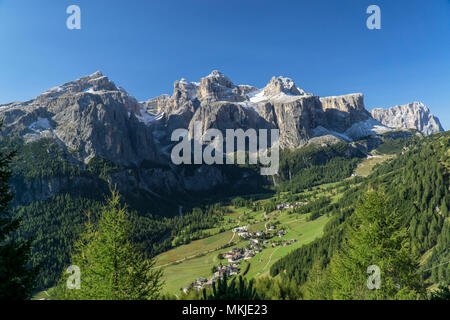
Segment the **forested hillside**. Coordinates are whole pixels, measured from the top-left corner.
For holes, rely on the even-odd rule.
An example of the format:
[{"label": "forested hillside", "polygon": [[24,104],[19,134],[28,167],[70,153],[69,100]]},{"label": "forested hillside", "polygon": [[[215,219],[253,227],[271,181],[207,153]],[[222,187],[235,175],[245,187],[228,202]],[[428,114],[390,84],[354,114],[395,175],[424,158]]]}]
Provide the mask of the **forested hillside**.
[{"label": "forested hillside", "polygon": [[[21,139],[1,139],[0,146],[5,150],[18,150],[11,164],[12,175],[11,182],[15,195],[12,207],[13,215],[22,222],[15,236],[18,240],[32,240],[31,262],[35,266],[39,266],[40,273],[37,279],[37,289],[52,287],[64,268],[67,267],[73,246],[89,217],[95,223],[99,211],[110,193],[109,179],[110,175],[123,170],[132,172],[133,168],[121,168],[106,160],[95,158],[90,161],[88,165],[82,166],[74,161],[57,143],[49,139],[44,139],[24,145]],[[140,249],[148,256],[153,256],[176,246],[204,237],[204,230],[215,227],[221,221],[220,206],[204,206],[200,208],[186,206],[182,216],[179,215],[179,208],[176,203],[166,198],[157,198],[148,194],[141,196],[124,192],[122,201],[129,208],[133,222],[133,235]],[[192,203],[198,202],[194,196]]]},{"label": "forested hillside", "polygon": [[396,159],[389,161],[378,166],[370,176],[348,190],[335,206],[328,206],[328,213],[333,217],[326,226],[324,236],[310,244],[304,246],[281,259],[271,267],[271,275],[275,276],[279,274],[286,279],[293,280],[300,285],[305,283],[309,276],[311,269],[315,263],[323,270],[328,264],[331,258],[340,247],[348,226],[354,223],[352,216],[356,204],[367,190],[379,190],[385,193],[392,211],[397,211],[401,219],[401,224],[408,232],[411,253],[419,256],[423,256],[426,261],[419,271],[429,283],[448,282],[450,277],[450,267],[447,263],[450,259],[450,224],[448,208],[450,203],[449,192],[450,162],[450,133],[446,132],[433,135],[418,141],[414,144],[408,143]]},{"label": "forested hillside", "polygon": [[[89,217],[94,224],[98,218],[98,214],[106,198],[102,202],[87,196],[74,196],[69,193],[65,193],[60,195],[54,196],[47,200],[34,202],[27,206],[20,206],[13,209],[17,218],[21,219],[21,227],[16,235],[18,240],[33,239],[31,260],[33,265],[41,267],[37,283],[39,289],[51,287],[59,277],[63,269],[67,267],[74,243],[78,238]],[[138,248],[149,257],[168,250],[174,247],[203,237],[208,234],[203,231],[214,227],[222,221],[220,208],[211,206],[206,208],[195,208],[181,216],[176,216],[171,218],[142,214],[137,211],[130,211],[133,229],[132,233]]]},{"label": "forested hillside", "polygon": [[[370,139],[354,144],[341,143],[329,146],[310,146],[294,151],[285,151],[281,153],[280,171],[271,192],[287,192],[289,201],[303,201],[296,192],[321,184],[340,181],[348,190],[336,203],[323,196],[293,211],[299,214],[310,213],[307,220],[313,220],[323,215],[331,216],[331,221],[325,226],[325,236],[301,248],[275,263],[271,269],[272,276],[282,273],[283,277],[294,280],[299,284],[304,284],[315,261],[324,269],[342,241],[346,224],[351,223],[350,217],[358,200],[364,191],[373,188],[383,188],[402,214],[402,224],[408,227],[413,251],[420,255],[427,253],[423,268],[425,277],[435,283],[448,279],[448,265],[436,266],[449,259],[449,223],[444,221],[448,214],[448,159],[449,137],[447,132],[421,140],[414,136],[407,138],[385,136],[375,142]],[[109,192],[108,184],[110,175],[124,170],[107,161],[95,158],[84,167],[80,167],[55,143],[50,140],[43,139],[37,142],[24,145],[19,141],[2,140],[3,147],[19,150],[12,167],[16,198],[13,211],[21,221],[21,227],[16,235],[18,240],[33,239],[31,258],[34,266],[40,266],[37,289],[52,287],[69,260],[73,246],[88,218],[95,222],[97,215]],[[170,249],[211,235],[209,231],[223,224],[224,210],[220,202],[227,203],[229,191],[216,191],[206,198],[193,195],[183,199],[185,206],[180,214],[164,217],[164,211],[179,212],[177,205],[168,199],[154,199],[142,206],[142,199],[125,193],[124,201],[130,209],[133,228],[133,236],[138,248],[148,256],[154,256]],[[376,147],[380,153],[399,153],[398,159],[379,165],[375,172],[367,178],[356,177],[347,180],[368,151]],[[24,191],[36,189],[38,195],[46,195],[46,190],[57,193],[37,200],[34,194]],[[264,209],[268,212],[274,211],[277,203],[274,198],[265,204]],[[195,170],[194,165],[185,172]],[[237,179],[240,173],[236,170],[235,175]],[[130,175],[134,169],[129,167]]]}]

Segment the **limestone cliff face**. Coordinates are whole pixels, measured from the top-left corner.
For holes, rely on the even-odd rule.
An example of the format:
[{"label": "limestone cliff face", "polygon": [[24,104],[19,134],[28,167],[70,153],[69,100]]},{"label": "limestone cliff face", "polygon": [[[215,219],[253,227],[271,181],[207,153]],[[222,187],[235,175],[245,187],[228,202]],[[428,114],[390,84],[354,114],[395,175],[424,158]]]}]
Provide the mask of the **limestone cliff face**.
[{"label": "limestone cliff face", "polygon": [[81,189],[81,190],[87,186],[97,188],[101,188],[101,181],[89,179],[85,177],[79,177],[73,178],[66,176],[56,176],[58,177],[40,178],[36,178],[27,180],[23,180],[13,177],[11,180],[11,184],[15,195],[15,199],[12,203],[13,206],[20,204],[21,205],[27,205],[33,202],[45,200],[61,192],[76,189]]},{"label": "limestone cliff face", "polygon": [[267,85],[263,90],[266,96],[275,96],[283,93],[289,95],[300,96],[305,95],[304,91],[296,86],[294,81],[291,79],[279,76],[280,77],[273,77]]},{"label": "limestone cliff face", "polygon": [[0,112],[4,118],[5,134],[11,134],[23,137],[28,143],[44,137],[53,138],[63,143],[75,156],[79,160],[86,163],[95,157],[107,159],[121,165],[139,164],[143,160],[157,160],[158,152],[154,146],[152,133],[146,125],[142,114],[143,110],[138,102],[122,89],[118,88],[110,81],[98,72],[91,75],[49,90],[31,101],[0,107]]},{"label": "limestone cliff face", "polygon": [[397,128],[414,129],[419,131],[426,135],[427,135],[444,130],[439,120],[436,116],[432,115],[428,107],[419,102],[415,102],[405,105],[397,106],[387,109],[379,108],[371,110],[371,115],[377,120],[387,126],[393,128]]},{"label": "limestone cliff face", "polygon": [[202,133],[211,128],[220,129],[224,134],[226,129],[241,129],[245,130],[252,129],[280,129],[280,142],[282,148],[297,148],[306,144],[311,137],[315,119],[315,109],[319,106],[320,102],[318,98],[311,95],[306,95],[303,90],[297,88],[291,79],[280,77],[274,77],[262,91],[249,86],[236,86],[220,73],[213,72],[211,75],[201,80],[198,93],[195,99],[199,99],[200,105],[189,124],[190,136],[193,137],[194,123],[201,123]]},{"label": "limestone cliff face", "polygon": [[266,121],[254,110],[250,108],[246,108],[242,105],[229,102],[214,102],[203,106],[197,110],[192,119],[189,126],[190,136],[194,137],[194,124],[199,123],[202,134],[204,134],[207,129],[218,129],[225,133],[227,129],[241,129],[245,131],[249,129],[270,129],[275,128],[275,125]]},{"label": "limestone cliff face", "polygon": [[[261,89],[246,85],[236,85],[228,78],[218,71],[214,71],[197,83],[183,80],[175,82],[173,96],[164,95],[144,103],[148,111],[155,114],[164,113],[164,123],[169,132],[179,128],[190,128],[192,137],[193,122],[201,122],[203,131],[209,128],[217,128],[222,130],[239,128],[246,129],[250,128],[261,129],[275,128],[280,129],[280,144],[282,148],[298,148],[310,143],[320,143],[324,141],[352,141],[368,135],[374,135],[391,130],[375,120],[365,108],[363,94],[358,93],[338,96],[320,98],[297,87],[292,79],[279,76],[273,77],[265,87]],[[168,143],[167,132],[164,140]]]},{"label": "limestone cliff face", "polygon": [[395,128],[414,128],[427,134],[442,130],[439,120],[430,113],[428,108],[418,103],[386,109],[376,109],[369,113],[365,108],[363,94],[355,94],[320,98],[297,87],[293,80],[285,77],[273,77],[262,90],[248,85],[237,85],[219,71],[214,71],[199,82],[190,82],[184,79],[175,82],[172,95],[163,95],[140,103],[123,89],[118,87],[99,72],[48,90],[33,100],[0,106],[0,113],[5,122],[3,134],[19,136],[30,142],[46,137],[57,139],[81,161],[86,162],[95,157],[105,158],[121,165],[138,164],[145,160],[166,162],[172,143],[169,138],[174,130],[182,128],[192,130],[194,122],[200,122],[203,132],[209,128],[225,129],[280,129],[280,144],[282,148],[298,148],[314,141],[351,141],[367,135],[374,135]]},{"label": "limestone cliff face", "polygon": [[246,100],[246,94],[253,90],[257,89],[249,86],[237,86],[228,78],[220,72],[216,70],[206,77],[201,79],[198,90],[198,99],[204,103],[216,101],[241,102]]},{"label": "limestone cliff face", "polygon": [[364,96],[359,93],[357,94],[352,94],[340,96],[320,98],[322,112],[319,118],[318,123],[324,127],[331,129],[338,132],[343,133],[354,124],[360,122],[365,121],[371,118],[370,113],[365,109],[364,100]]},{"label": "limestone cliff face", "polygon": [[313,135],[312,130],[315,126],[315,114],[319,101],[317,97],[304,97],[306,98],[297,99],[293,101],[271,101],[270,103],[273,107],[277,127],[280,129],[280,146],[283,148],[287,148],[294,149],[306,145]]}]

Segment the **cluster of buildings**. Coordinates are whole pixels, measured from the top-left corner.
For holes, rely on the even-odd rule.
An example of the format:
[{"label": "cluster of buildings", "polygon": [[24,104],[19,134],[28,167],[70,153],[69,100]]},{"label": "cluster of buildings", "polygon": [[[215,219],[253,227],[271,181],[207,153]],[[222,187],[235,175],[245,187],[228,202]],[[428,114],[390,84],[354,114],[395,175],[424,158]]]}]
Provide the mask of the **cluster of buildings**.
[{"label": "cluster of buildings", "polygon": [[235,263],[225,266],[221,264],[217,265],[217,270],[214,274],[212,278],[210,280],[211,284],[217,280],[218,278],[223,279],[224,275],[231,276],[238,275],[239,273],[239,263]]},{"label": "cluster of buildings", "polygon": [[284,236],[287,233],[285,229],[283,229],[279,230],[276,234],[276,236],[280,237],[280,238]]},{"label": "cluster of buildings", "polygon": [[186,294],[187,294],[189,290],[194,289],[201,290],[205,286],[208,281],[206,278],[201,277],[196,280],[197,281],[192,282],[187,286],[182,289],[182,291]]},{"label": "cluster of buildings", "polygon": [[276,227],[272,226],[268,228],[268,232],[262,231],[253,232],[249,232],[246,227],[241,227],[233,229],[233,232],[237,233],[238,236],[244,239],[257,240],[261,238],[268,238],[271,236],[269,231],[274,231]]},{"label": "cluster of buildings", "polygon": [[[210,280],[201,277],[182,289],[186,293],[192,289],[202,290],[203,288],[210,287],[219,279],[223,279],[225,275],[231,277],[239,274],[239,267],[242,260],[247,260],[251,259],[265,248],[265,245],[270,245],[269,239],[270,239],[274,236],[282,237],[286,235],[286,230],[282,229],[275,233],[276,227],[272,226],[266,227],[267,231],[249,232],[247,226],[233,228],[232,232],[244,239],[249,239],[249,244],[243,248],[234,248],[225,253],[221,253],[221,257],[229,262],[229,265],[225,265],[219,264]],[[271,242],[272,247],[284,246],[288,246],[298,241],[292,238],[291,240],[275,241]],[[291,204],[286,203],[282,204],[285,208]],[[298,204],[303,205],[303,203],[297,202],[296,205]]]},{"label": "cluster of buildings", "polygon": [[241,226],[243,227],[238,227],[233,229],[232,232],[237,234],[240,237],[246,239],[249,237],[248,226]]},{"label": "cluster of buildings", "polygon": [[192,282],[187,286],[182,289],[184,293],[188,293],[188,291],[192,289],[201,290],[207,287],[212,287],[213,283],[214,283],[219,279],[223,279],[225,275],[230,277],[239,274],[239,263],[235,263],[225,266],[221,264],[217,265],[217,270],[214,274],[212,278],[208,280],[203,277],[198,278],[196,281]]},{"label": "cluster of buildings", "polygon": [[272,247],[284,246],[288,246],[297,242],[297,240],[293,239],[289,240],[285,240],[277,242],[277,241],[272,242]]},{"label": "cluster of buildings", "polygon": [[[262,249],[258,244],[253,241],[249,244],[251,245],[243,248],[234,248],[227,252],[222,254],[223,258],[228,260],[228,262],[233,263],[237,262],[241,260],[247,260],[252,259],[255,255],[255,254],[259,253]],[[254,240],[256,239],[251,239]]]},{"label": "cluster of buildings", "polygon": [[252,239],[265,238],[270,237],[270,234],[266,232],[262,231],[259,231],[255,232],[248,232],[248,233],[243,235],[242,238],[247,239]]},{"label": "cluster of buildings", "polygon": [[277,210],[288,209],[293,209],[300,206],[306,205],[308,203],[302,202],[297,202],[294,204],[288,203],[290,202],[284,202],[286,203],[277,204],[276,207]]}]

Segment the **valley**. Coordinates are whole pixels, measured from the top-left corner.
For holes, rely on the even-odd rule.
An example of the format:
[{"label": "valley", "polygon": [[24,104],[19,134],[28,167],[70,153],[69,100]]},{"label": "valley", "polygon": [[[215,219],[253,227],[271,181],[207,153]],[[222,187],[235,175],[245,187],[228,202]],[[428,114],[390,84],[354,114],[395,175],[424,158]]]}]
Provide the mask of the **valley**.
[{"label": "valley", "polygon": [[[337,200],[342,194],[345,189],[338,182],[316,186],[309,191],[292,195],[286,192],[264,200],[258,200],[254,202],[263,208],[266,203],[276,203],[279,207],[284,203],[286,208],[280,208],[266,214],[264,209],[256,210],[245,207],[226,206],[225,221],[229,230],[173,249],[158,255],[156,268],[163,268],[165,284],[165,293],[178,295],[183,288],[188,288],[191,283],[196,283],[199,278],[211,279],[213,275],[212,269],[220,264],[224,266],[238,264],[239,274],[249,280],[257,278],[270,276],[270,268],[277,260],[305,244],[309,243],[323,234],[323,228],[330,218],[325,215],[308,222],[308,213],[299,214],[295,212],[294,208],[288,208],[295,205],[288,203],[289,196],[297,196],[308,199],[309,202],[313,202],[320,198],[325,196],[330,198],[332,202]],[[249,246],[249,239],[244,239],[232,231],[233,228],[246,227],[249,233],[262,233],[272,226],[275,226],[267,242],[259,246],[260,251],[247,260],[243,258],[235,261],[228,261],[228,259],[220,259],[219,255],[223,254],[234,248],[241,248]],[[284,230],[285,234],[277,236],[277,230]],[[292,240],[296,241],[292,243],[288,243]]]},{"label": "valley", "polygon": [[450,300],[450,133],[448,51],[449,13],[443,0],[402,4],[392,0],[369,5],[355,1],[208,1],[129,1],[123,4],[81,0],[74,6],[0,1],[0,32],[3,41],[0,96],[0,300],[103,301],[142,301],[145,309],[159,311],[169,318],[263,316],[276,319],[287,313],[289,304],[297,312],[309,303],[285,303],[280,301],[333,301],[329,309],[334,311],[338,301]]},{"label": "valley", "polygon": [[[222,73],[214,71],[198,83],[176,81],[173,96],[164,95],[144,102],[138,101],[99,72],[48,90],[34,100],[0,106],[0,115],[5,118],[0,145],[6,151],[18,151],[11,165],[11,187],[16,196],[12,200],[12,212],[22,222],[15,235],[20,242],[32,238],[30,263],[40,267],[35,292],[52,292],[70,262],[75,244],[89,221],[96,223],[102,219],[105,203],[114,189],[120,192],[121,202],[129,213],[130,239],[140,254],[149,261],[157,259],[151,270],[163,272],[163,294],[172,298],[209,287],[224,275],[262,282],[271,281],[282,286],[293,285],[297,291],[306,286],[311,272],[325,271],[350,229],[357,205],[372,188],[389,194],[387,201],[402,213],[402,225],[410,238],[413,254],[422,256],[427,253],[422,266],[426,270],[445,261],[447,254],[446,225],[448,210],[448,156],[447,135],[425,105],[412,103],[395,111],[395,119],[390,122],[390,115],[378,112],[379,122],[366,110],[362,94],[327,97],[320,97],[305,93],[289,78],[273,77],[264,89],[234,84]],[[225,165],[213,164],[177,164],[170,162],[171,134],[177,128],[190,135],[196,123],[206,130],[280,130],[279,171],[270,177],[260,175],[262,167],[258,164]],[[447,277],[444,267],[425,273],[426,284],[432,287]],[[291,297],[298,299],[301,295],[297,292]],[[79,137],[77,132],[86,132],[85,136]],[[407,126],[397,125],[404,119]],[[421,179],[417,185],[414,174]]]}]

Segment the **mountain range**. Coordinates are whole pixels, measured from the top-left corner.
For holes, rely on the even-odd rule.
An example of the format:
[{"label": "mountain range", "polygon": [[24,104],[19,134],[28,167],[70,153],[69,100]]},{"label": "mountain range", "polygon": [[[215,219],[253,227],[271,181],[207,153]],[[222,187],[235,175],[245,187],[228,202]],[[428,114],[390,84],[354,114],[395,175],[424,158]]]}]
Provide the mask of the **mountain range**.
[{"label": "mountain range", "polygon": [[75,158],[85,163],[95,157],[105,158],[119,164],[138,164],[144,160],[165,162],[169,150],[171,133],[178,128],[193,128],[193,121],[201,121],[203,131],[209,128],[225,129],[280,128],[280,143],[282,148],[296,149],[310,143],[328,141],[354,141],[369,135],[375,135],[400,128],[417,130],[426,135],[443,130],[438,118],[432,115],[427,107],[420,103],[413,103],[388,109],[375,109],[371,112],[366,111],[364,97],[361,93],[322,98],[298,88],[293,80],[283,77],[273,77],[264,89],[260,89],[247,85],[236,85],[219,71],[214,71],[199,82],[189,82],[184,79],[175,82],[173,94],[160,96],[140,103],[122,88],[118,87],[100,72],[76,80],[48,90],[33,100],[0,105],[0,116],[5,119],[3,135],[22,136],[27,143],[45,137],[51,137],[61,142],[70,150],[76,150]]},{"label": "mountain range", "polygon": [[[348,178],[363,179],[354,173],[359,163],[378,159],[375,152],[404,154],[410,146],[436,138],[436,145],[446,148],[435,132],[443,130],[439,122],[424,105],[417,103],[390,109],[376,109],[370,112],[365,107],[363,95],[358,93],[329,97],[318,97],[299,88],[292,79],[274,76],[262,90],[248,85],[236,85],[219,71],[214,71],[199,82],[175,81],[173,95],[164,95],[145,101],[139,101],[99,72],[50,89],[31,100],[0,105],[0,117],[3,121],[0,148],[18,150],[17,155],[11,165],[13,175],[10,181],[15,197],[11,205],[13,211],[23,222],[17,237],[24,239],[33,238],[32,263],[42,267],[37,284],[40,289],[52,287],[69,259],[70,249],[87,218],[87,212],[96,214],[113,185],[117,187],[124,201],[133,213],[135,239],[147,254],[158,254],[182,244],[205,237],[205,230],[222,226],[211,207],[230,197],[274,194],[274,190],[288,191],[293,201],[299,201],[298,194],[318,185],[340,182],[347,187],[355,182]],[[280,174],[272,177],[263,177],[251,166],[205,165],[174,165],[169,158],[172,147],[171,135],[174,130],[182,128],[192,131],[194,122],[200,122],[203,133],[208,129],[280,129]],[[331,212],[333,204],[326,205],[318,200],[320,212]],[[436,199],[428,204],[430,208],[437,208],[443,200],[436,193]],[[427,176],[423,181],[442,191],[441,183],[432,183]],[[414,167],[409,171],[413,180],[420,169]],[[435,242],[433,237],[423,250],[429,249]],[[395,163],[401,168],[406,154]],[[352,203],[353,198],[344,196],[342,201]],[[403,179],[403,174],[397,172],[396,177]],[[412,187],[415,183],[406,183],[405,187]],[[197,205],[204,209],[195,211]],[[412,212],[408,206],[405,212]],[[390,182],[392,186],[401,184]]]},{"label": "mountain range", "polygon": [[[175,82],[172,95],[164,95],[140,102],[100,72],[92,74],[50,89],[31,100],[0,105],[0,116],[3,120],[2,136],[22,140],[25,145],[43,140],[55,143],[64,154],[64,159],[72,165],[84,168],[94,160],[102,159],[122,168],[110,175],[110,181],[130,193],[143,190],[153,196],[190,191],[203,191],[235,181],[236,174],[215,166],[201,166],[192,172],[181,166],[171,164],[170,153],[174,143],[170,139],[173,131],[180,128],[188,129],[192,132],[194,122],[200,122],[203,132],[210,128],[223,129],[280,129],[280,145],[282,149],[297,149],[307,145],[327,145],[343,142],[354,142],[370,136],[378,137],[388,132],[416,130],[426,135],[443,130],[438,118],[432,115],[427,107],[419,103],[387,109],[376,109],[369,113],[365,107],[363,94],[357,93],[328,97],[319,97],[298,87],[292,79],[274,76],[262,90],[249,85],[237,85],[219,71],[214,71],[199,82],[190,82],[184,79]],[[74,183],[67,179],[57,181],[53,179],[30,182],[23,188],[17,203],[30,202],[47,198]],[[241,174],[240,183],[256,185],[261,181],[245,169]],[[131,167],[134,174],[128,173]]]}]

